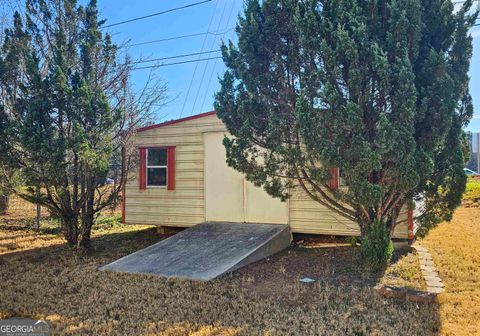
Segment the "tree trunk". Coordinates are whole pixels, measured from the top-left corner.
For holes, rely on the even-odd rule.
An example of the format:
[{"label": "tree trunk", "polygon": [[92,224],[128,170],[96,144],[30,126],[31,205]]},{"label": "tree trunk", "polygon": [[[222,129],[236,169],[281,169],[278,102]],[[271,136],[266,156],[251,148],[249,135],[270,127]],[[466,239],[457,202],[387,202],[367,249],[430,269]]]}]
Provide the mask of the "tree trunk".
[{"label": "tree trunk", "polygon": [[77,246],[78,238],[79,234],[78,229],[78,216],[74,215],[70,216],[68,216],[62,217],[62,223],[64,236],[66,240],[68,245],[72,247]]},{"label": "tree trunk", "polygon": [[94,217],[95,213],[94,206],[95,197],[94,180],[92,180],[87,183],[86,190],[88,193],[88,197],[86,203],[82,209],[82,217],[81,236],[78,245],[79,247],[90,248],[91,246],[91,232],[94,222]]},{"label": "tree trunk", "polygon": [[38,204],[36,204],[36,218],[35,223],[34,230],[38,230],[40,229],[41,213],[41,206]]},{"label": "tree trunk", "polygon": [[4,214],[8,210],[9,202],[9,196],[5,195],[0,195],[0,214]]},{"label": "tree trunk", "polygon": [[83,216],[82,217],[82,231],[78,245],[79,247],[90,248],[91,246],[91,232],[93,225],[94,221],[94,217],[93,212],[92,213],[88,213]]}]

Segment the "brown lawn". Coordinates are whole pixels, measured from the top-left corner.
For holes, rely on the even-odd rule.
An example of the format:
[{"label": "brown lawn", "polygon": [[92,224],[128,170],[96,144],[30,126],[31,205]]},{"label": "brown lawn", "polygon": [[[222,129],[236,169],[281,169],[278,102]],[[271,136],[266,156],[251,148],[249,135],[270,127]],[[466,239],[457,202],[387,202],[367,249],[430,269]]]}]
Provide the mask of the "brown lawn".
[{"label": "brown lawn", "polygon": [[[19,316],[48,319],[54,327],[54,334],[111,335],[381,335],[435,335],[440,327],[437,306],[384,299],[371,287],[382,279],[362,273],[362,269],[356,265],[356,249],[346,244],[320,244],[307,242],[229,275],[208,283],[167,279],[149,276],[97,272],[98,267],[162,239],[150,228],[117,225],[97,231],[95,235],[95,251],[79,255],[65,246],[61,238],[50,230],[38,234],[27,229],[24,222],[6,224],[0,217],[0,318]],[[399,261],[387,274],[391,281],[410,281],[415,286],[417,274],[412,268],[415,263],[415,256],[395,256]],[[298,281],[303,275],[320,280],[313,284],[303,284]]]},{"label": "brown lawn", "polygon": [[445,293],[440,296],[441,335],[480,335],[480,208],[461,208],[456,212],[452,223],[444,223],[430,232],[426,238],[419,242],[429,249],[437,269],[446,287]]}]

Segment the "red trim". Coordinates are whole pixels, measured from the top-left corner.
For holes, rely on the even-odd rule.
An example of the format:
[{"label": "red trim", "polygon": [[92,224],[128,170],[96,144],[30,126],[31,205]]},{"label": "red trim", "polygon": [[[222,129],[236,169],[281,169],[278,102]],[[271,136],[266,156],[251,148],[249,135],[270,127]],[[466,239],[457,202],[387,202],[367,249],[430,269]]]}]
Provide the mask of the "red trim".
[{"label": "red trim", "polygon": [[217,114],[216,113],[216,111],[209,111],[211,112],[207,112],[187,117],[169,121],[157,124],[147,126],[139,128],[135,131],[140,132],[145,131],[161,127],[175,124],[204,117]]},{"label": "red trim", "polygon": [[146,149],[144,150],[151,149],[163,149],[174,148],[177,146],[154,146],[156,145],[149,146],[145,146],[141,145],[143,146],[138,146],[138,149]]},{"label": "red trim", "polygon": [[168,172],[167,181],[167,190],[175,190],[175,147],[168,147],[167,150],[167,174]]},{"label": "red trim", "polygon": [[146,152],[147,148],[139,148],[139,154],[140,158],[139,167],[139,189],[141,190],[145,190],[146,188]]},{"label": "red trim", "polygon": [[414,226],[413,213],[413,209],[408,209],[407,213],[408,229],[408,237],[409,239],[413,239],[415,234],[414,231]]},{"label": "red trim", "polygon": [[138,147],[140,152],[139,177],[139,188],[144,191],[147,187],[146,174],[146,158],[148,149],[167,149],[167,190],[175,190],[175,146],[144,146]]},{"label": "red trim", "polygon": [[336,190],[339,188],[340,184],[339,168],[338,167],[334,167],[330,169],[331,180],[329,181],[329,185],[331,189]]}]

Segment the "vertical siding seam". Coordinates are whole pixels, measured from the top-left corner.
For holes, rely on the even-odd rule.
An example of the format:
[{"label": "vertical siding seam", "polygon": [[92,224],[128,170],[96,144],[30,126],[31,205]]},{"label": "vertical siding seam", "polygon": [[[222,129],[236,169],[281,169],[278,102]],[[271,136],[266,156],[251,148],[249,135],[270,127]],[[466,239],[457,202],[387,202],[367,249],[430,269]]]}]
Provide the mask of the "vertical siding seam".
[{"label": "vertical siding seam", "polygon": [[207,201],[206,192],[206,165],[207,167],[205,160],[206,154],[205,147],[206,149],[205,140],[205,134],[202,133],[202,147],[203,169],[203,200],[204,198],[203,207],[203,211],[204,221],[207,221],[206,205]]},{"label": "vertical siding seam", "polygon": [[243,184],[243,222],[246,222],[247,203],[247,189],[246,180],[244,176],[242,180]]}]

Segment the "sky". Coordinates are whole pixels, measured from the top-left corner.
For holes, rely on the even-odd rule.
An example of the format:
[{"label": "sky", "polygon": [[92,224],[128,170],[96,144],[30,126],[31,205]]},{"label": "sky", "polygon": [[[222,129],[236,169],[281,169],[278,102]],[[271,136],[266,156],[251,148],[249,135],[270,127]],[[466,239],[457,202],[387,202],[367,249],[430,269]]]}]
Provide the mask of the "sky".
[{"label": "sky", "polygon": [[[232,29],[243,6],[243,0],[214,0],[203,4],[146,19],[112,27],[108,29],[112,34],[115,41],[121,43],[129,40],[131,44],[183,35],[207,32],[226,34],[200,36],[130,47],[129,52],[133,58],[159,58],[185,54],[218,50],[221,40],[235,39],[235,33]],[[169,120],[213,110],[214,93],[219,89],[218,78],[226,69],[221,59],[206,61],[189,63],[157,68],[154,74],[165,81],[168,90],[169,104],[157,112],[157,121]],[[200,0],[145,0],[141,1],[121,0],[98,0],[99,9],[109,25],[110,24],[190,4]],[[480,132],[480,27],[473,27],[472,32],[474,48],[470,72],[470,91],[473,99],[475,116],[467,127],[469,131]],[[145,81],[150,70],[135,70],[132,79],[139,88]],[[164,63],[183,61],[214,57],[220,55],[217,51],[210,54],[204,54],[179,59],[165,60]]]},{"label": "sky", "polygon": [[[137,21],[115,26],[105,29],[111,33],[115,42],[134,44],[173,37],[207,32],[211,34],[128,47],[128,53],[135,59],[160,58],[200,52],[204,54],[143,64],[142,66],[165,63],[187,61],[220,56],[219,49],[220,41],[237,40],[233,29],[243,6],[243,0],[212,0],[203,4]],[[213,110],[214,93],[219,89],[218,76],[222,75],[226,69],[221,59],[188,63],[156,68],[154,74],[167,85],[168,104],[157,111],[156,121],[159,122],[188,116]],[[98,6],[102,17],[107,19],[107,25],[191,4],[203,0],[98,0]],[[474,117],[466,129],[475,132],[480,132],[480,25],[471,29],[474,48],[470,71],[470,90],[474,105]],[[143,87],[151,69],[133,71],[132,81],[137,89]],[[81,4],[87,0],[80,0]]]},{"label": "sky", "polygon": [[[210,53],[143,64],[142,66],[156,64],[177,62],[217,57],[221,55],[219,48],[221,40],[235,39],[234,27],[239,13],[243,6],[243,0],[215,0],[202,4],[146,19],[112,27],[107,29],[112,35],[115,42],[122,43],[128,41],[133,44],[179,36],[208,32],[220,35],[209,34],[162,42],[129,47],[128,53],[134,58],[160,58],[193,53],[215,51]],[[166,83],[169,103],[157,112],[157,122],[193,115],[213,110],[213,95],[219,88],[218,76],[226,70],[221,58],[212,60],[161,67],[155,69],[154,74]],[[202,0],[143,0],[138,2],[129,0],[99,0],[98,6],[103,17],[107,19],[106,25],[194,3]],[[133,71],[132,80],[137,88],[141,88],[145,83],[151,69]]]},{"label": "sky", "polygon": [[480,132],[480,26],[476,26],[471,30],[473,39],[473,55],[471,60],[470,69],[470,85],[469,87],[471,96],[472,96],[474,107],[474,116],[467,128],[467,130],[474,132]]}]

